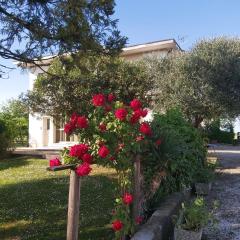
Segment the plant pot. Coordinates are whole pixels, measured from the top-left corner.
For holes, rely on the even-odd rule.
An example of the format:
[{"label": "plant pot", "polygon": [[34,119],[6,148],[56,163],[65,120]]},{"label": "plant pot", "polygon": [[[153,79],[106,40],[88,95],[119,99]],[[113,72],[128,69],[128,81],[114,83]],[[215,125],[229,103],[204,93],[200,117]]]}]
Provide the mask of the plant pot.
[{"label": "plant pot", "polygon": [[185,187],[182,191],[184,198],[185,201],[187,201],[191,198],[191,194],[192,188],[190,187]]},{"label": "plant pot", "polygon": [[202,230],[201,228],[198,232],[186,230],[180,228],[176,228],[175,226],[174,231],[174,240],[201,240],[202,236]]},{"label": "plant pot", "polygon": [[195,183],[195,188],[197,196],[198,195],[208,195],[211,190],[212,184],[213,183]]},{"label": "plant pot", "polygon": [[122,240],[130,240],[132,238],[128,235],[125,235],[125,236],[120,239]]}]

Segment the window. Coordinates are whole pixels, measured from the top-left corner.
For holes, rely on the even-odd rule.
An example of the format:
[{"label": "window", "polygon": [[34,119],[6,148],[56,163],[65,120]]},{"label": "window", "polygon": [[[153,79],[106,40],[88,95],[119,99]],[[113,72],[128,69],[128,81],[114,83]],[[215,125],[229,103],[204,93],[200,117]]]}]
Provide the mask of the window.
[{"label": "window", "polygon": [[48,117],[47,122],[47,130],[50,130],[50,119]]}]

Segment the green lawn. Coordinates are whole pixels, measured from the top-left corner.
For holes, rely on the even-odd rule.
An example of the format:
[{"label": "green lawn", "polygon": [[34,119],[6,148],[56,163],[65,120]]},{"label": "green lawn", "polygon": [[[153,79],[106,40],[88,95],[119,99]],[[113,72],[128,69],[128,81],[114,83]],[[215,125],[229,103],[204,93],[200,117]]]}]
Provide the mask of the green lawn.
[{"label": "green lawn", "polygon": [[[32,240],[65,240],[66,236],[66,223],[69,175],[69,171],[52,172],[45,171],[48,164],[48,160],[19,157],[20,158],[4,159],[0,160],[0,240],[23,240],[27,239]],[[82,183],[81,196],[80,221],[80,240],[88,240],[113,239],[113,234],[110,228],[111,214],[114,202],[114,189],[116,186],[116,175],[113,170],[94,166],[94,170],[91,176],[85,177]]]}]

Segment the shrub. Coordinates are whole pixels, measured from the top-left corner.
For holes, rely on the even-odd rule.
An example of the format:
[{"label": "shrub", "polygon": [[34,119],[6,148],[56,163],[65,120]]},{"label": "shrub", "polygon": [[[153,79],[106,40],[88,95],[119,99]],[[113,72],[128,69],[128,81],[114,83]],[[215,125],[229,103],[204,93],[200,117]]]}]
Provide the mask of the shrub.
[{"label": "shrub", "polygon": [[180,212],[178,220],[176,225],[186,230],[194,231],[198,231],[208,223],[209,219],[213,218],[211,212],[210,214],[207,208],[203,198],[201,197],[197,197],[191,204],[186,206],[184,204],[182,209]]},{"label": "shrub", "polygon": [[22,146],[27,145],[28,139],[28,107],[19,99],[12,99],[7,102],[7,103],[3,105],[0,111],[0,120],[1,118],[3,122],[4,120],[5,125],[8,130],[8,133],[11,138],[12,139],[15,146],[18,145]]},{"label": "shrub", "polygon": [[[136,199],[134,205],[134,178],[135,172],[134,163],[137,155],[144,151],[146,156],[147,152],[151,153],[148,148],[149,144],[151,146],[150,150],[154,150],[152,142],[152,136],[155,135],[151,128],[151,124],[147,122],[144,118],[149,112],[144,108],[144,104],[138,99],[134,99],[129,103],[124,103],[119,101],[115,101],[115,95],[111,94],[98,93],[93,95],[92,100],[90,102],[89,114],[84,116],[74,113],[65,125],[64,130],[66,134],[77,134],[79,138],[80,143],[64,150],[62,154],[62,159],[64,164],[77,164],[75,171],[77,175],[82,177],[88,175],[92,169],[90,165],[94,163],[115,168],[117,173],[118,185],[116,195],[112,226],[113,229],[116,233],[116,240],[124,236],[132,233],[134,228],[138,225],[141,218],[142,210]],[[50,166],[57,166],[62,163],[58,159],[50,159]],[[157,146],[154,147],[156,152]]]},{"label": "shrub", "polygon": [[7,127],[4,121],[0,119],[0,155],[1,157],[5,155],[7,150],[11,147],[12,143],[10,135]]},{"label": "shrub", "polygon": [[159,187],[149,200],[150,208],[154,208],[161,198],[173,192],[178,191],[186,187],[190,186],[193,182],[195,172],[197,172],[200,167],[202,167],[206,158],[206,148],[202,137],[198,129],[196,129],[189,124],[178,109],[173,109],[166,112],[166,114],[155,114],[154,119],[151,125],[154,133],[158,136],[161,136],[162,142],[157,153],[153,151],[150,157],[146,157],[143,162],[144,166],[144,172],[146,183],[146,188],[149,188],[149,185],[154,176],[159,176]]},{"label": "shrub", "polygon": [[233,144],[234,135],[233,128],[232,124],[230,123],[224,126],[224,130],[220,128],[222,127],[221,124],[220,119],[216,120],[207,125],[205,129],[205,133],[209,140],[212,141],[216,141],[220,143]]},{"label": "shrub", "polygon": [[213,181],[214,178],[214,174],[213,169],[212,169],[209,167],[202,167],[198,169],[194,175],[195,175],[194,178],[195,182],[200,183],[208,183],[212,181]]}]

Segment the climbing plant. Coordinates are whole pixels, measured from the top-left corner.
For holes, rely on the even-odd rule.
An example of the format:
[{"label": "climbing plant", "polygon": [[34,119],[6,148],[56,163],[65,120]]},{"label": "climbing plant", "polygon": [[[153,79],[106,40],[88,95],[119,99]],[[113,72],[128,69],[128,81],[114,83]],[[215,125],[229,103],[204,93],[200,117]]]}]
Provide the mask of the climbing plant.
[{"label": "climbing plant", "polygon": [[[133,189],[133,183],[134,161],[136,155],[142,151],[140,142],[145,141],[152,141],[153,133],[149,122],[144,120],[148,113],[148,111],[139,99],[134,99],[128,103],[124,103],[119,101],[115,101],[115,96],[112,94],[104,94],[100,93],[94,95],[91,101],[90,112],[87,116],[74,113],[66,124],[64,130],[69,135],[74,134],[78,135],[80,143],[65,149],[62,156],[62,164],[77,164],[76,171],[78,176],[82,177],[87,175],[92,171],[91,164],[98,164],[115,168],[118,176],[118,187],[115,202],[115,208],[112,223],[112,227],[116,234],[116,239],[130,234],[134,231],[134,227],[141,222],[143,216],[136,216],[133,220],[133,208],[132,204],[134,200]],[[52,166],[61,164],[60,160],[56,159],[51,162]]]}]

